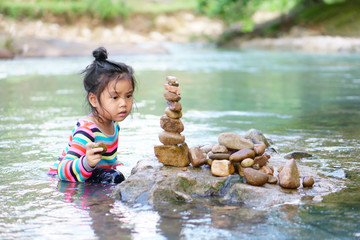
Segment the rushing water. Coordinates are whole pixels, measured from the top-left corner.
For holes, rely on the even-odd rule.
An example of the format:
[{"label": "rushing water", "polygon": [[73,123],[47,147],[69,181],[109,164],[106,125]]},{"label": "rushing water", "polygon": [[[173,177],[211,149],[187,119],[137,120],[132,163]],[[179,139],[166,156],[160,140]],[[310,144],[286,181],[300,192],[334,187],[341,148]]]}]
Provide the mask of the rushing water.
[{"label": "rushing water", "polygon": [[119,158],[126,165],[121,169],[127,177],[138,160],[153,156],[153,146],[159,143],[157,135],[160,131],[159,119],[167,105],[163,97],[165,79],[168,74],[178,76],[182,93],[184,133],[189,147],[215,141],[220,132],[235,132],[241,135],[251,128],[259,129],[274,142],[277,150],[282,154],[295,150],[310,152],[314,157],[303,163],[316,168],[322,175],[341,169],[348,173],[345,190],[326,196],[322,202],[308,202],[296,205],[285,205],[262,211],[242,207],[238,209],[217,206],[205,198],[203,203],[169,204],[153,207],[140,205],[130,206],[109,196],[113,186],[68,183],[49,177],[45,173],[67,142],[68,135],[77,119],[87,113],[81,79],[77,73],[92,61],[90,57],[74,58],[53,58],[4,60],[0,62],[0,239],[228,239],[360,239],[360,157],[359,126],[360,110],[360,55],[316,55],[279,52],[239,51],[196,45],[167,45],[171,53],[163,55],[112,56],[112,58],[133,65],[140,86],[135,94],[136,106],[133,115],[121,123]]}]

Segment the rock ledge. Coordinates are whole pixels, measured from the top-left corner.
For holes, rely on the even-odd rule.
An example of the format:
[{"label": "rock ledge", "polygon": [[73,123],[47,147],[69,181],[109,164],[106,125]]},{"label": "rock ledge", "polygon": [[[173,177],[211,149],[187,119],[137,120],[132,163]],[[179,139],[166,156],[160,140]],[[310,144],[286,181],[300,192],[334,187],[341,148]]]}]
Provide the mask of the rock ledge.
[{"label": "rock ledge", "polygon": [[[236,174],[225,177],[216,177],[212,176],[209,166],[203,166],[200,168],[194,168],[190,166],[182,168],[165,166],[155,158],[148,159],[140,160],[137,165],[132,171],[131,176],[119,185],[115,187],[112,196],[130,204],[143,204],[156,205],[162,202],[170,202],[202,200],[202,198],[209,198],[214,197],[227,204],[239,204],[260,209],[268,208],[272,206],[287,204],[299,204],[304,201],[321,201],[323,196],[336,192],[344,188],[344,181],[338,179],[323,177],[317,174],[316,170],[298,163],[301,181],[306,176],[311,176],[315,179],[315,183],[312,188],[305,188],[301,186],[296,189],[286,189],[282,188],[277,184],[271,184],[267,183],[260,187],[247,184],[245,179]],[[278,155],[271,156],[270,162],[274,167],[277,175],[277,169],[287,161]]]}]

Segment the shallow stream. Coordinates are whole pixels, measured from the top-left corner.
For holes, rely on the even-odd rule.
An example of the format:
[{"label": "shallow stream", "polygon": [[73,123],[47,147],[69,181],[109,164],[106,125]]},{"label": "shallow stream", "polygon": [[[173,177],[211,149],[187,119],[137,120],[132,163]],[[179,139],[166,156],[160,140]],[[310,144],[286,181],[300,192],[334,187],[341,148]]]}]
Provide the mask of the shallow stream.
[{"label": "shallow stream", "polygon": [[314,156],[301,163],[311,166],[324,175],[330,174],[337,170],[346,171],[346,189],[325,197],[321,202],[315,201],[285,205],[263,210],[218,206],[205,198],[203,203],[165,204],[153,207],[141,205],[130,206],[109,196],[114,186],[108,186],[60,182],[46,175],[46,171],[61,152],[77,119],[88,113],[81,77],[77,74],[93,60],[89,57],[0,60],[0,239],[237,239],[360,239],[360,123],[360,55],[318,55],[282,52],[244,51],[221,49],[197,44],[177,45],[168,44],[169,54],[157,55],[136,55],[110,56],[110,58],[128,63],[134,67],[139,84],[135,96],[136,106],[132,115],[120,124],[121,128],[118,157],[125,164],[121,169],[127,177],[139,159],[153,157],[153,146],[160,143],[157,136],[160,131],[159,120],[166,106],[163,85],[168,74],[178,76],[182,93],[184,133],[189,147],[215,141],[221,132],[235,132],[241,135],[251,128],[259,129],[272,140],[277,151],[282,155],[291,151],[306,151]]}]

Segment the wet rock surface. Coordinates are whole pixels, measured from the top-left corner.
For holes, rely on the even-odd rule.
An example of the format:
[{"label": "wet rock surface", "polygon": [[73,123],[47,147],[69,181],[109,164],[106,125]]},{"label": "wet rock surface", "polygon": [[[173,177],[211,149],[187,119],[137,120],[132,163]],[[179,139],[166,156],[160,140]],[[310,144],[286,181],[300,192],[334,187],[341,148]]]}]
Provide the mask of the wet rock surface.
[{"label": "wet rock surface", "polygon": [[[277,169],[286,164],[286,160],[279,155],[272,155],[268,162],[274,167],[274,178],[270,178],[273,183],[266,183],[261,186],[253,186],[247,183],[245,178],[235,173],[225,177],[216,177],[211,174],[210,166],[206,165],[195,168],[190,166],[179,168],[177,167],[165,166],[156,159],[148,159],[140,160],[128,179],[116,186],[113,192],[113,197],[132,204],[159,204],[164,201],[171,202],[186,202],[198,200],[203,201],[210,198],[216,197],[219,201],[234,204],[239,204],[259,208],[265,208],[281,204],[287,204],[291,203],[298,204],[306,200],[321,201],[322,197],[331,193],[341,190],[344,186],[344,182],[338,179],[325,177],[318,174],[316,170],[310,167],[298,164],[298,168],[300,173],[299,177],[301,184],[297,189],[286,189],[277,184],[276,185]],[[312,187],[302,187],[302,178],[306,176],[311,176],[315,179]]]}]

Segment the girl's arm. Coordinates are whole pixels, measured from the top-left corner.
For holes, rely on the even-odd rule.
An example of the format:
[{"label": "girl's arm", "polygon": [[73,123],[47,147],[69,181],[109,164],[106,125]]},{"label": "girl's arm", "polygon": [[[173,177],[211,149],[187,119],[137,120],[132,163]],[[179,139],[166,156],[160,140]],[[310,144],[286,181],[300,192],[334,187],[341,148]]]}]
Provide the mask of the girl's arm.
[{"label": "girl's arm", "polygon": [[65,157],[59,162],[58,169],[58,175],[60,179],[73,182],[83,182],[89,178],[92,174],[92,171],[96,168],[96,164],[101,160],[101,154],[99,154],[102,150],[102,148],[91,148],[95,145],[94,140],[94,135],[92,131],[87,128],[81,127],[76,130],[73,136],[70,146]]}]

